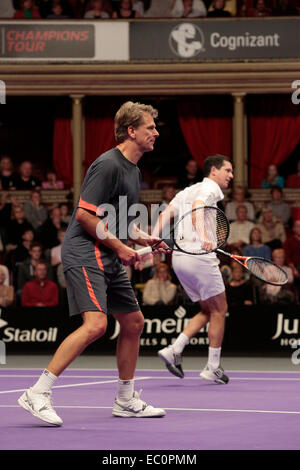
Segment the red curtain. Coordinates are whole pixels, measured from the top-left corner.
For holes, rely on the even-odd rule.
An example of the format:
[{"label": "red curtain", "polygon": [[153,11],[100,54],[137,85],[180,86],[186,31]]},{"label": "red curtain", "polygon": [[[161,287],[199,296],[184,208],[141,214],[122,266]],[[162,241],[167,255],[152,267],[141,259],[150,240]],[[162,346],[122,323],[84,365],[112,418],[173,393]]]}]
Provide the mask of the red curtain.
[{"label": "red curtain", "polygon": [[290,95],[280,96],[251,97],[249,100],[249,117],[250,165],[250,187],[257,188],[261,187],[262,180],[265,176],[268,165],[272,164],[279,165],[285,161],[300,141],[300,107],[292,104]]},{"label": "red curtain", "polygon": [[114,115],[115,113],[112,107],[107,107],[102,111],[99,105],[89,106],[86,112],[85,125],[85,172],[93,161],[104,152],[112,148],[116,145],[114,134]]},{"label": "red curtain", "polygon": [[57,175],[57,179],[63,181],[66,187],[72,187],[73,181],[73,150],[71,128],[71,122],[70,118],[66,117],[56,117],[54,122],[53,143],[53,163],[54,169]]},{"label": "red curtain", "polygon": [[[85,167],[85,172],[93,161],[101,154],[116,145],[114,134],[114,118],[115,110],[110,106],[106,106],[105,110],[101,111],[101,104],[87,104],[85,111]],[[68,114],[68,110],[58,108],[57,115],[54,122],[53,143],[53,165],[58,178],[64,181],[66,187],[72,187],[73,183],[73,148],[72,141],[71,118]]]},{"label": "red curtain", "polygon": [[231,157],[232,147],[232,101],[230,97],[217,96],[203,97],[198,101],[179,101],[178,108],[179,121],[184,138],[191,154],[197,162],[199,167],[202,168],[204,159],[211,155],[220,154]]}]

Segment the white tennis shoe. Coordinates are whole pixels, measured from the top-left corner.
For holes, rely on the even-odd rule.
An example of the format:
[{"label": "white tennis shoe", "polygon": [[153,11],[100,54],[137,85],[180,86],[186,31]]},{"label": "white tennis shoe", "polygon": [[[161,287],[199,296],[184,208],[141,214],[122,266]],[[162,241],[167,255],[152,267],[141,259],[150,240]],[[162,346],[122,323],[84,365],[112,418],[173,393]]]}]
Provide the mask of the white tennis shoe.
[{"label": "white tennis shoe", "polygon": [[34,416],[50,424],[58,426],[62,425],[63,423],[62,419],[59,417],[53,408],[52,403],[51,395],[51,391],[42,393],[37,393],[32,391],[32,388],[28,388],[18,400],[18,404],[22,407],[27,411],[28,411]]},{"label": "white tennis shoe", "polygon": [[158,351],[158,357],[164,361],[167,368],[172,374],[180,378],[184,378],[184,373],[181,365],[182,361],[182,355],[180,354],[175,354],[174,350],[172,345],[169,345],[169,346],[162,349],[163,350]]},{"label": "white tennis shoe", "polygon": [[226,376],[223,369],[220,365],[216,368],[213,368],[207,364],[206,366],[200,374],[200,377],[206,380],[216,382],[214,383],[221,384],[227,384],[229,381],[229,379],[227,375]]},{"label": "white tennis shoe", "polygon": [[134,417],[139,418],[158,417],[162,417],[166,414],[165,410],[159,408],[155,408],[140,399],[140,397],[142,390],[138,392],[134,391],[133,397],[129,401],[125,402],[119,401],[116,397],[112,412],[113,416],[122,417]]}]

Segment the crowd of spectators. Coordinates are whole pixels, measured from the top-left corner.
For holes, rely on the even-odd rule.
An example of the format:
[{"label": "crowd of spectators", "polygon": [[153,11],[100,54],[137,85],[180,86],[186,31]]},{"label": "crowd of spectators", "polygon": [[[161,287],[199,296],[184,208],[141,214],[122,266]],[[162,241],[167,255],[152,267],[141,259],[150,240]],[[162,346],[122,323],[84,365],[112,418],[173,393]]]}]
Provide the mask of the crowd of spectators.
[{"label": "crowd of spectators", "polygon": [[111,18],[122,19],[151,18],[199,18],[203,17],[212,18],[220,17],[225,18],[246,16],[247,17],[288,16],[299,15],[300,9],[298,0],[163,0],[47,0],[1,0],[0,11],[0,18],[29,19],[47,19],[51,20],[70,19],[106,19]]},{"label": "crowd of spectators", "polygon": [[[1,186],[0,217],[0,307],[6,307],[10,305],[27,306],[50,306],[62,304],[66,305],[66,290],[61,255],[61,249],[66,230],[71,217],[68,203],[51,206],[43,201],[43,189],[63,189],[63,182],[57,180],[55,173],[52,169],[46,172],[44,180],[35,176],[31,161],[23,161],[16,171],[11,158],[5,154],[0,160],[0,182]],[[257,256],[272,260],[286,270],[289,281],[285,286],[276,288],[253,280],[240,266],[224,257],[220,258],[220,268],[225,282],[229,307],[241,305],[280,303],[298,303],[300,298],[300,219],[292,211],[290,206],[284,199],[284,188],[292,181],[291,187],[297,186],[300,164],[297,165],[297,173],[289,176],[286,180],[279,175],[276,165],[270,165],[261,186],[268,191],[268,202],[257,206],[251,199],[251,191],[241,186],[235,186],[227,195],[222,207],[230,222],[230,235],[227,241],[226,250],[242,256]],[[175,305],[179,301],[188,302],[172,269],[171,255],[156,254],[153,261],[146,260],[138,266],[127,268],[128,275],[136,291],[139,301],[145,305]],[[168,184],[162,188],[160,205],[151,215],[148,228],[149,233],[157,220],[159,213],[165,209],[178,190],[201,181],[203,176],[196,162],[190,158],[185,165],[176,185]],[[19,189],[30,191],[30,197],[21,204],[16,196]]]},{"label": "crowd of spectators", "polygon": [[[0,212],[0,270],[0,307],[6,307],[10,305],[25,306],[57,306],[65,294],[65,287],[61,259],[61,245],[70,217],[68,203],[63,203],[53,207],[43,201],[41,191],[45,189],[64,189],[64,183],[57,181],[54,170],[48,170],[44,182],[34,174],[32,162],[24,160],[16,171],[11,158],[7,154],[0,158],[0,187],[1,191]],[[21,204],[18,196],[18,191],[30,191],[30,197]]]}]

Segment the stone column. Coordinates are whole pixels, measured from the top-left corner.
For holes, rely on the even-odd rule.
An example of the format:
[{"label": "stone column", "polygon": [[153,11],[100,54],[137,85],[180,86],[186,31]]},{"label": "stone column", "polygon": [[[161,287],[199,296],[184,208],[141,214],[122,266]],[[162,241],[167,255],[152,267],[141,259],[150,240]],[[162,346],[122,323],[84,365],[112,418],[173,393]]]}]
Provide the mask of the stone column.
[{"label": "stone column", "polygon": [[84,147],[83,142],[83,118],[82,101],[85,95],[71,95],[72,101],[72,129],[73,151],[73,201],[75,205],[79,196],[83,178]]},{"label": "stone column", "polygon": [[246,133],[247,127],[245,123],[245,110],[244,101],[245,93],[233,93],[234,104],[233,127],[233,149],[234,181],[234,186],[240,185],[244,186],[248,186],[247,169],[247,156],[245,153],[247,142]]}]

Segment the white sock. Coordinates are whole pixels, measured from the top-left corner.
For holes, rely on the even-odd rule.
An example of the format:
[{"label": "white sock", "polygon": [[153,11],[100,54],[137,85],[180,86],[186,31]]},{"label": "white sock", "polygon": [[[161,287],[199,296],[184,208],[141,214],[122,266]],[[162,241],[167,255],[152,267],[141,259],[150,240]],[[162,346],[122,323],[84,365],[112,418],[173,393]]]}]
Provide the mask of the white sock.
[{"label": "white sock", "polygon": [[118,382],[118,388],[117,397],[120,401],[124,402],[128,401],[133,397],[134,391],[134,379],[126,381],[124,380],[119,379]]},{"label": "white sock", "polygon": [[32,391],[36,393],[42,393],[50,391],[57,378],[57,377],[46,369],[45,369],[40,377],[36,383],[32,388]]},{"label": "white sock", "polygon": [[173,349],[175,354],[181,354],[185,347],[189,342],[189,338],[183,333],[181,333],[172,345]]},{"label": "white sock", "polygon": [[209,347],[208,362],[208,363],[212,368],[216,368],[219,366],[220,362],[221,351],[221,347],[219,348],[215,348]]}]

